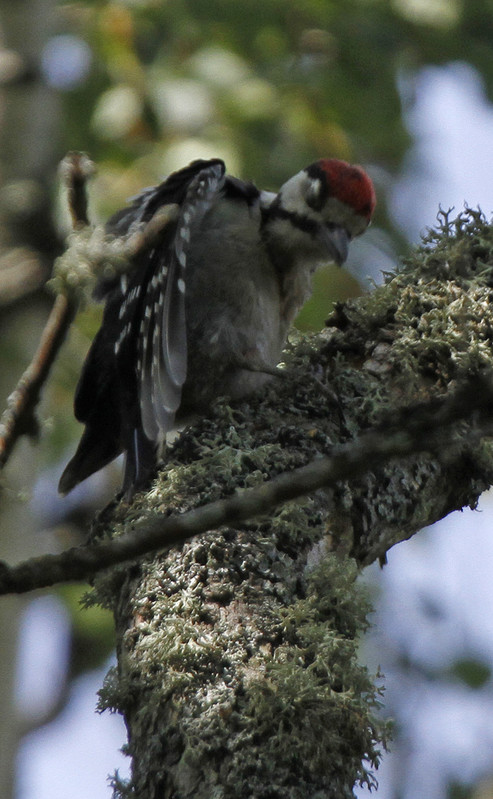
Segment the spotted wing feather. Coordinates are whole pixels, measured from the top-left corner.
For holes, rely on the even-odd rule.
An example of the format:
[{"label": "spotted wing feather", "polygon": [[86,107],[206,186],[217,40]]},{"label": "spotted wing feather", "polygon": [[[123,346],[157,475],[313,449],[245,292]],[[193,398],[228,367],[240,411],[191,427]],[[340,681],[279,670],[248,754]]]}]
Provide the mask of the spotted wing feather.
[{"label": "spotted wing feather", "polygon": [[171,429],[185,379],[187,358],[183,284],[189,246],[189,232],[193,219],[198,221],[225,183],[223,162],[218,158],[207,161],[197,161],[170,176],[160,185],[143,191],[128,207],[116,213],[107,226],[108,232],[120,237],[136,231],[151,219],[156,211],[171,203],[179,205],[182,213],[162,231],[162,240],[150,251],[139,255],[132,270],[128,274],[101,280],[94,295],[106,302],[102,325],[89,351],[77,388],[74,406],[77,419],[86,425],[76,452],[63,473],[59,487],[64,494],[122,452],[127,453],[123,489],[129,496],[135,487],[145,483],[156,464],[156,445],[166,430]]},{"label": "spotted wing feather", "polygon": [[199,223],[224,186],[224,165],[220,162],[213,162],[199,171],[190,182],[179,215],[174,236],[168,248],[159,256],[156,270],[148,284],[138,346],[141,365],[140,378],[140,407],[143,427],[147,437],[155,441],[159,441],[173,425],[174,416],[180,404],[182,387],[186,379],[187,365],[186,315],[185,308],[186,274],[192,228]]}]

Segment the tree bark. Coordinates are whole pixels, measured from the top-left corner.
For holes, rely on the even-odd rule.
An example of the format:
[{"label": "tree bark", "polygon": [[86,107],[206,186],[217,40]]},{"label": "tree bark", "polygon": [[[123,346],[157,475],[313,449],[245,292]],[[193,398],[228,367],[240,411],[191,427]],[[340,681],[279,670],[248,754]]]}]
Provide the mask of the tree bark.
[{"label": "tree bark", "polygon": [[[383,563],[387,549],[455,509],[474,504],[493,478],[492,442],[478,437],[473,418],[447,429],[440,454],[417,454],[368,471],[367,475],[286,505],[266,517],[203,535],[178,548],[109,571],[95,580],[95,599],[115,611],[118,663],[101,692],[101,707],[117,708],[125,717],[133,769],[129,785],[115,781],[117,795],[142,799],[247,799],[339,799],[352,796],[356,780],[371,782],[388,730],[376,713],[381,690],[357,659],[358,638],[367,626],[368,604],[355,580],[362,567],[378,558]],[[180,435],[150,492],[138,495],[131,507],[123,503],[95,527],[95,536],[118,535],[161,511],[178,512],[212,501],[306,463],[395,416],[395,411],[441,395],[490,368],[493,331],[493,232],[478,213],[469,211],[453,224],[443,215],[440,228],[398,273],[371,294],[337,308],[322,334],[295,338],[285,353],[284,379],[274,380],[263,394],[233,405],[219,400],[210,414]]]}]

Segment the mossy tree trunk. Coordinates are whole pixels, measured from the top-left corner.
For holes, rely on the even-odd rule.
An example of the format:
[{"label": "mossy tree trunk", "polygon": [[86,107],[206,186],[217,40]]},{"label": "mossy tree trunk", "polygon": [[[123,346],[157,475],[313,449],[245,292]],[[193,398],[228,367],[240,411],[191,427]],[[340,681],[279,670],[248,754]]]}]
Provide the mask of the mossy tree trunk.
[{"label": "mossy tree trunk", "polygon": [[[200,536],[183,546],[105,574],[96,581],[96,597],[116,613],[118,664],[102,691],[102,706],[117,708],[126,717],[133,774],[129,785],[117,785],[117,792],[140,799],[234,799],[250,797],[269,799],[339,799],[352,796],[355,780],[370,781],[387,731],[375,714],[380,692],[357,658],[358,637],[366,626],[367,605],[354,581],[361,568],[422,527],[465,505],[473,506],[493,477],[492,449],[489,440],[478,440],[467,421],[447,429],[443,457],[421,454],[370,470],[366,476],[276,509],[271,516]],[[490,366],[493,331],[493,231],[472,211],[453,226],[444,218],[442,228],[397,275],[373,293],[336,309],[325,332],[296,340],[285,354],[285,379],[274,381],[265,393],[233,406],[219,401],[210,414],[180,436],[152,489],[128,507],[122,504],[96,533],[117,535],[159,511],[181,512],[302,465],[378,424],[396,409],[449,392],[461,379],[469,379]]]}]

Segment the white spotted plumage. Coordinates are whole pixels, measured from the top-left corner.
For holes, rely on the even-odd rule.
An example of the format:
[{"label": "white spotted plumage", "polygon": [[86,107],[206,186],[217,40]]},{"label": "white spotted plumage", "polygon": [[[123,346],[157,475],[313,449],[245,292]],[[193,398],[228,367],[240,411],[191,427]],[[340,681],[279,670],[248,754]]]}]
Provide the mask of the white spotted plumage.
[{"label": "white spotted plumage", "polygon": [[187,366],[187,345],[185,319],[185,274],[187,262],[187,250],[190,244],[192,224],[197,224],[207,211],[212,201],[221,191],[224,181],[224,168],[216,163],[200,171],[190,183],[177,221],[173,245],[160,254],[154,274],[149,282],[145,298],[145,310],[139,333],[138,350],[141,367],[139,371],[139,396],[143,429],[147,437],[152,440],[162,439],[172,425],[175,413],[180,404],[182,388],[186,378]]},{"label": "white spotted plumage", "polygon": [[102,324],[88,354],[76,393],[75,415],[86,426],[78,448],[60,480],[60,490],[64,493],[124,451],[127,455],[123,488],[128,495],[147,482],[157,464],[158,449],[179,410],[181,419],[191,411],[204,410],[220,393],[238,399],[263,385],[277,365],[290,324],[311,291],[311,277],[318,264],[331,260],[340,264],[346,259],[348,243],[367,228],[375,206],[373,185],[362,169],[335,159],[322,159],[310,165],[286,182],[276,194],[258,190],[254,185],[226,175],[223,161],[216,159],[195,162],[168,177],[162,184],[142,191],[129,206],[116,213],[108,224],[108,232],[120,238],[138,232],[158,214],[165,221],[153,246],[139,252],[128,272],[119,278],[100,281],[97,291],[99,298],[107,298]]}]

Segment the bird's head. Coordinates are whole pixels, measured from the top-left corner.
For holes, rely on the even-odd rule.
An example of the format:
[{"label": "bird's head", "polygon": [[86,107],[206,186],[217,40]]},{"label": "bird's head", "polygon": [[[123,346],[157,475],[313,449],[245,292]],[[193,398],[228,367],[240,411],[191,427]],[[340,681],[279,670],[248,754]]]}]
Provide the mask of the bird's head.
[{"label": "bird's head", "polygon": [[321,159],[305,168],[290,179],[282,186],[272,206],[273,215],[291,222],[292,227],[309,235],[313,242],[319,245],[324,255],[339,264],[346,260],[349,242],[356,236],[360,235],[367,227],[374,211],[376,201],[374,188],[371,180],[362,168],[337,159]]}]

